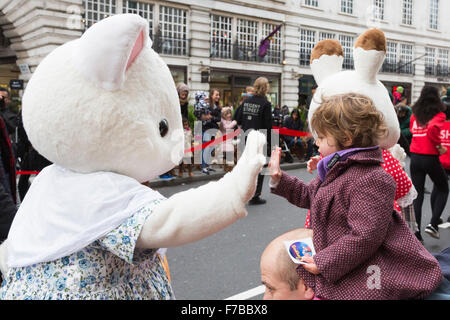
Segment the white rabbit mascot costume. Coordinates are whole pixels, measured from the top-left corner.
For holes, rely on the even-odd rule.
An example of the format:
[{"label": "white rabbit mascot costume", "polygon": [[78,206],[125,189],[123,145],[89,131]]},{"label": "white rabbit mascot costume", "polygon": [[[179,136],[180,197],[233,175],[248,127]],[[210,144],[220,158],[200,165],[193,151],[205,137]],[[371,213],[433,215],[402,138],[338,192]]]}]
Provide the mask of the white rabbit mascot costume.
[{"label": "white rabbit mascot costume", "polygon": [[[318,87],[311,103],[308,117],[310,122],[315,111],[320,105],[322,96],[328,96],[353,92],[365,95],[371,98],[378,110],[383,113],[386,126],[388,127],[388,135],[378,143],[383,149],[384,169],[393,176],[397,184],[396,197],[396,207],[399,211],[403,208],[409,207],[418,195],[410,179],[402,168],[401,162],[405,159],[406,155],[404,151],[397,143],[400,136],[400,131],[398,119],[386,88],[376,77],[384,61],[386,53],[386,41],[384,33],[377,29],[370,29],[360,35],[355,43],[353,51],[355,70],[349,71],[341,71],[344,58],[341,44],[335,40],[323,40],[316,44],[311,54],[311,68]],[[415,224],[414,215],[412,213],[409,226],[414,232]],[[309,226],[309,214],[306,221],[306,226]]]},{"label": "white rabbit mascot costume", "polygon": [[174,295],[156,252],[160,248],[179,246],[210,236],[246,215],[245,203],[255,194],[257,176],[266,160],[262,152],[266,137],[256,131],[249,134],[246,148],[234,170],[218,181],[177,194],[167,199],[157,192],[141,184],[169,170],[179,163],[183,155],[183,132],[177,92],[169,70],[161,58],[152,50],[147,21],[137,15],[125,14],[111,17],[96,23],[78,39],[62,45],[47,56],[38,67],[29,82],[23,97],[23,118],[25,129],[33,146],[54,164],[46,168],[36,177],[13,222],[8,238],[0,248],[0,265],[4,280],[0,292],[0,299],[173,299]]}]

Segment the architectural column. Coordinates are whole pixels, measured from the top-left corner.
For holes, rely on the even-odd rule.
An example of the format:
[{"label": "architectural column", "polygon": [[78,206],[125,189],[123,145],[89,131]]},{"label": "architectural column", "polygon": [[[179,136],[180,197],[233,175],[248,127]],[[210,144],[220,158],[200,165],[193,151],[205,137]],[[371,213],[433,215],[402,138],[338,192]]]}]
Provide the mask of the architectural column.
[{"label": "architectural column", "polygon": [[282,81],[281,94],[282,98],[281,102],[281,106],[286,105],[291,108],[298,106],[299,81],[297,76],[299,72],[299,52],[300,44],[299,29],[298,25],[294,23],[286,22],[284,28],[284,62],[281,83]]},{"label": "architectural column", "polygon": [[208,82],[202,83],[201,80],[201,75],[202,71],[209,71],[210,65],[210,9],[202,7],[191,6],[190,29],[190,54],[188,70],[189,85],[191,92],[194,92],[200,90],[208,92],[210,88]]},{"label": "architectural column", "polygon": [[80,37],[84,29],[81,19],[81,15],[83,11],[82,0],[18,0],[14,1],[4,0],[0,0],[0,10],[2,14],[0,21],[0,25],[3,31],[5,37],[9,39],[11,43],[11,49],[17,53],[17,65],[27,65],[31,73],[26,74],[22,73],[20,77],[26,81],[30,78],[32,73],[45,56],[57,47],[69,41]]},{"label": "architectural column", "polygon": [[419,97],[422,89],[425,84],[425,61],[426,57],[424,56],[425,52],[425,44],[421,43],[416,43],[415,48],[415,54],[414,59],[423,56],[423,57],[415,61],[415,69],[412,88],[411,102],[411,106]]}]

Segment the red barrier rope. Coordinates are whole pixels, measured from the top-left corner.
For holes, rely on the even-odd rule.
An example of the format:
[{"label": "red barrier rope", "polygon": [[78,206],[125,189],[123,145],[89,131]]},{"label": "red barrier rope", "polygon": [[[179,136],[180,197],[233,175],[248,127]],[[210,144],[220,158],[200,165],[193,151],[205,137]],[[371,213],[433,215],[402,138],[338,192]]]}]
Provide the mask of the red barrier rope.
[{"label": "red barrier rope", "polygon": [[301,137],[309,137],[313,136],[310,134],[312,133],[295,130],[279,127],[275,127],[275,125],[272,129],[277,131],[282,135],[294,136]]},{"label": "red barrier rope", "polygon": [[[197,151],[205,148],[211,146],[219,144],[227,140],[232,139],[237,136],[241,133],[241,128],[236,130],[218,138],[194,147],[185,150],[184,153],[188,153]],[[273,126],[272,129],[278,131],[279,134],[284,135],[303,137],[311,137],[311,134],[308,132],[299,131],[285,128],[277,127]],[[39,174],[39,171],[16,171],[16,175],[26,175]]]}]

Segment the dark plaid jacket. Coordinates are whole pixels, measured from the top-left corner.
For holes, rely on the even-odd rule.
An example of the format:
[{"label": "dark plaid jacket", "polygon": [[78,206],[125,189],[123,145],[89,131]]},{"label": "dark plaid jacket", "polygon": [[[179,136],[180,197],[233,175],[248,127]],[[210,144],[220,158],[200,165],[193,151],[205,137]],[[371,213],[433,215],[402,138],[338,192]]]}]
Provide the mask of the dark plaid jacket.
[{"label": "dark plaid jacket", "polygon": [[370,151],[362,151],[354,154],[343,161],[338,161],[327,173],[323,182],[318,177],[307,185],[296,177],[291,177],[284,173],[279,184],[272,192],[285,198],[294,205],[311,210],[311,227],[313,231],[313,241],[316,252],[314,260],[320,272],[317,276],[310,273],[300,264],[296,271],[314,291],[317,297],[324,299],[408,299],[421,298],[432,293],[441,283],[442,273],[438,262],[423,246],[409,229],[399,212],[393,209],[396,186],[393,179],[380,165],[382,161],[382,151],[377,149]]}]

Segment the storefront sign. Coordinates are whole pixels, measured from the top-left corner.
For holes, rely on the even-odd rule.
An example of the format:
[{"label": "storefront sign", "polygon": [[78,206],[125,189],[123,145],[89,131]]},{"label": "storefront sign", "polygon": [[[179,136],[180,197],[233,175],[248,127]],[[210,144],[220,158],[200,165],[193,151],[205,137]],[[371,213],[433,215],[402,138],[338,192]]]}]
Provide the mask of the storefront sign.
[{"label": "storefront sign", "polygon": [[22,80],[10,80],[10,88],[13,90],[22,90],[24,87],[24,81]]}]

